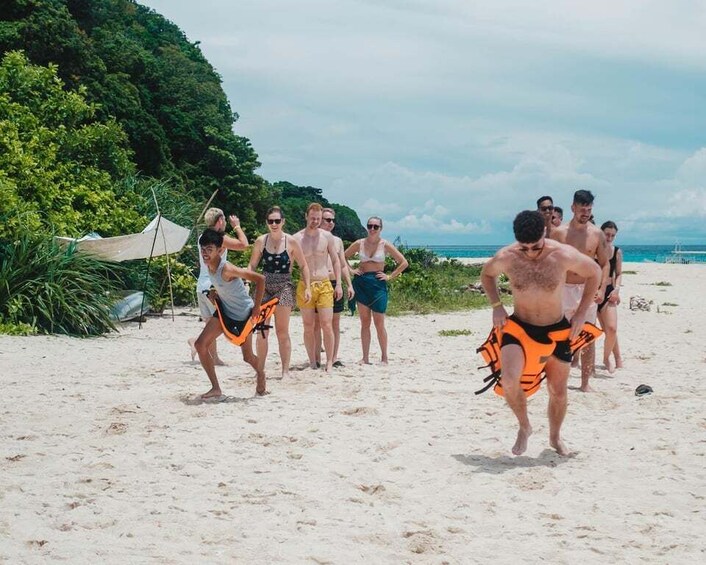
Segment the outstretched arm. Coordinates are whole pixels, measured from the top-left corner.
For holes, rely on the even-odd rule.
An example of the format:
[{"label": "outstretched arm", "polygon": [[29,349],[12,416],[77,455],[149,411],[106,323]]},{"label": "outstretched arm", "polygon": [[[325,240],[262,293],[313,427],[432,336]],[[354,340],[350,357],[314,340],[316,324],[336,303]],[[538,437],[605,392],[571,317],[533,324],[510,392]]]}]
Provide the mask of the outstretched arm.
[{"label": "outstretched arm", "polygon": [[265,279],[262,274],[243,268],[236,267],[231,264],[227,264],[223,271],[223,278],[226,280],[232,280],[235,278],[241,278],[255,284],[255,292],[253,298],[254,303],[251,317],[253,320],[257,320],[264,295],[265,285]]},{"label": "outstretched arm", "polygon": [[505,266],[500,252],[484,264],[481,273],[481,283],[488,299],[491,303],[492,311],[493,326],[500,329],[505,325],[508,315],[500,299],[499,292],[497,285],[497,279],[503,271]]},{"label": "outstretched arm", "polygon": [[394,245],[387,241],[385,241],[385,250],[388,255],[392,257],[397,264],[395,270],[386,277],[386,280],[392,280],[397,277],[408,267],[409,263],[404,256]]},{"label": "outstretched arm", "polygon": [[240,225],[240,221],[236,215],[230,215],[228,219],[238,238],[234,238],[230,236],[224,235],[224,247],[229,250],[240,251],[246,249],[249,245],[248,240]]}]

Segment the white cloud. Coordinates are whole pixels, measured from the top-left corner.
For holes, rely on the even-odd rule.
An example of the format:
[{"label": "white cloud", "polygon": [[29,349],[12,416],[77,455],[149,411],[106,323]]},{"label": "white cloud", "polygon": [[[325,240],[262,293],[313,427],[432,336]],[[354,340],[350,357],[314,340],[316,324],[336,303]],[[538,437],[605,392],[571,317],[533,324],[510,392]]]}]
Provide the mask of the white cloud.
[{"label": "white cloud", "polygon": [[703,147],[696,152],[684,161],[677,171],[677,176],[682,182],[691,184],[704,186],[706,183],[706,147]]},{"label": "white cloud", "polygon": [[578,187],[595,191],[597,217],[621,222],[621,239],[630,233],[647,241],[671,230],[683,230],[705,240],[704,207],[706,148],[699,147],[706,124],[706,111],[697,93],[705,91],[706,13],[701,2],[642,0],[558,0],[471,2],[464,0],[302,0],[295,5],[284,0],[205,0],[198,2],[151,0],[147,2],[183,28],[191,40],[200,40],[204,53],[224,79],[224,87],[240,117],[235,131],[250,138],[263,164],[261,172],[265,178],[321,187],[329,200],[347,204],[363,215],[381,214],[386,227],[420,243],[433,236],[505,241],[515,212],[532,206],[539,195],[550,194],[568,211],[571,196]]}]

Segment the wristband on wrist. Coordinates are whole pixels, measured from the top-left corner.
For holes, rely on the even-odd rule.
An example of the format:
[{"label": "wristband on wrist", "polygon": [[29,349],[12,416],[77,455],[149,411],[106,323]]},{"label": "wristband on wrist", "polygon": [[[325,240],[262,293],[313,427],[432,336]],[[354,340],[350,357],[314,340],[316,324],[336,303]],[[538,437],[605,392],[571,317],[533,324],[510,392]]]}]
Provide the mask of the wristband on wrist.
[{"label": "wristband on wrist", "polygon": [[497,301],[497,302],[491,304],[491,307],[494,308],[495,308],[502,305],[502,303],[501,301]]}]

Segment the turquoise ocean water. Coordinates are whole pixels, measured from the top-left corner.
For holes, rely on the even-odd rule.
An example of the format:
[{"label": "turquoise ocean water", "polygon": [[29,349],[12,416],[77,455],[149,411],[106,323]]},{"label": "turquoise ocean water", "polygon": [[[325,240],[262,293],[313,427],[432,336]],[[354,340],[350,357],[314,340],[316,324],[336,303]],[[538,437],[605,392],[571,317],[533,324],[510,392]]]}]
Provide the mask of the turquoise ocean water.
[{"label": "turquoise ocean water", "polygon": [[[623,262],[664,262],[671,254],[674,249],[674,245],[619,245],[623,252]],[[503,246],[483,245],[471,245],[467,246],[451,245],[447,246],[439,245],[431,245],[427,246],[411,246],[429,249],[441,257],[457,258],[491,257]],[[681,245],[681,251],[686,252],[684,256],[688,260],[688,251],[706,251],[706,245]]]}]

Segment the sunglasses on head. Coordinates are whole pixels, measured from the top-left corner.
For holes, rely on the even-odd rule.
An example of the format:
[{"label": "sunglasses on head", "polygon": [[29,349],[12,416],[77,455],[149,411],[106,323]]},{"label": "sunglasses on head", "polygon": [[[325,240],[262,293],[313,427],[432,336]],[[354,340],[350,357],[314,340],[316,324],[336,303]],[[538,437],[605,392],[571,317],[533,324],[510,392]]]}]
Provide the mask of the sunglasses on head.
[{"label": "sunglasses on head", "polygon": [[367,224],[367,229],[370,230],[377,230],[381,229],[381,225],[375,224]]},{"label": "sunglasses on head", "polygon": [[329,223],[331,223],[335,222],[335,218],[323,218],[323,220]]},{"label": "sunglasses on head", "polygon": [[278,225],[282,222],[282,218],[270,219],[268,217],[267,222],[270,225],[274,224],[278,224]]},{"label": "sunglasses on head", "polygon": [[541,205],[540,210],[544,212],[547,211],[553,211],[554,209],[555,208],[551,205],[547,206],[542,206]]}]

